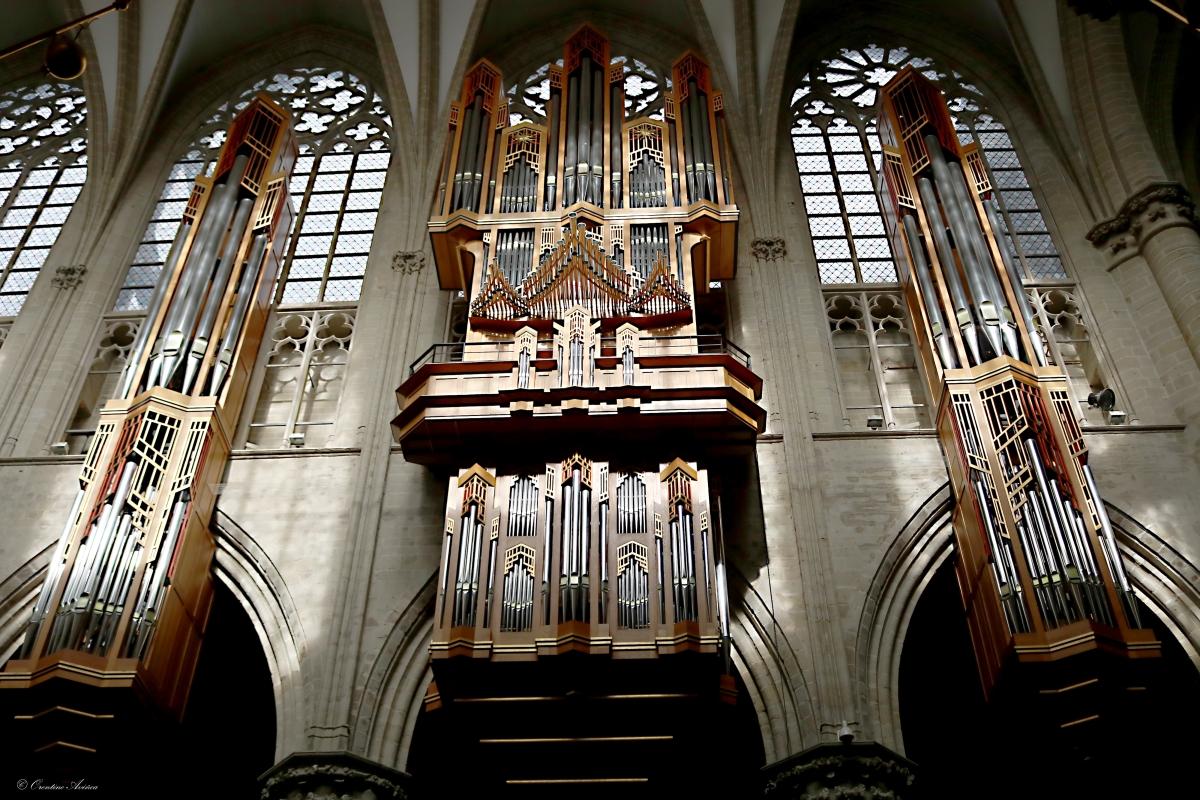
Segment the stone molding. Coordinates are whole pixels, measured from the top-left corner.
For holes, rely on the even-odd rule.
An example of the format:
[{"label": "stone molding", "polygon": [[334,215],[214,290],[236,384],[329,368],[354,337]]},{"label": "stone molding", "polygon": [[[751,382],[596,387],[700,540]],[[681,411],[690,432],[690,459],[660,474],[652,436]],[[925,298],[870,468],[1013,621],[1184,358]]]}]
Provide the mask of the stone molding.
[{"label": "stone molding", "polygon": [[766,778],[763,793],[764,797],[791,800],[828,800],[834,798],[873,798],[877,800],[897,800],[915,796],[915,764],[875,742],[853,742],[848,744],[834,743],[819,744],[789,758],[763,768]]},{"label": "stone molding", "polygon": [[393,270],[405,275],[417,274],[421,272],[425,264],[425,254],[421,251],[406,252],[404,251],[398,251],[393,255],[392,262],[392,268]]},{"label": "stone molding", "polygon": [[407,789],[411,777],[406,774],[345,751],[293,753],[267,773],[260,795],[261,800],[283,800],[295,792],[301,797],[358,797],[369,791],[379,800],[405,800],[410,796]]},{"label": "stone molding", "polygon": [[772,261],[785,258],[787,254],[786,242],[782,237],[755,238],[750,244],[751,254],[760,261]]},{"label": "stone molding", "polygon": [[1138,253],[1145,242],[1164,229],[1183,226],[1196,227],[1197,220],[1194,200],[1181,184],[1170,182],[1157,182],[1148,185],[1132,195],[1113,218],[1098,222],[1084,237],[1095,246],[1106,250],[1116,263],[1120,263]]},{"label": "stone molding", "polygon": [[74,288],[82,283],[88,271],[85,265],[64,265],[56,268],[55,272],[55,276],[52,280],[52,285],[60,289],[67,290]]}]

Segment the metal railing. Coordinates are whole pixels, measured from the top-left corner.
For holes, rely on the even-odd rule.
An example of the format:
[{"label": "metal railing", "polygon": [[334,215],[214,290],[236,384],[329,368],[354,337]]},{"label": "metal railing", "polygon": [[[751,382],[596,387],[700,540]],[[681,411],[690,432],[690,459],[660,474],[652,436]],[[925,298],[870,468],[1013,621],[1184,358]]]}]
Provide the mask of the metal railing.
[{"label": "metal railing", "polygon": [[729,355],[748,369],[751,369],[751,357],[747,352],[720,334],[702,334],[698,335],[667,336],[663,337],[644,337],[639,339],[639,356],[675,356],[698,355]]},{"label": "metal railing", "polygon": [[439,343],[431,346],[416,360],[410,366],[410,376],[427,364],[457,363],[475,361],[511,361],[517,358],[514,340],[493,342],[470,342]]},{"label": "metal railing", "polygon": [[[642,337],[638,339],[638,356],[730,355],[746,368],[751,370],[751,357],[747,352],[720,334],[702,334],[658,337]],[[473,342],[441,343],[432,345],[410,365],[410,376],[427,364],[459,363],[477,361],[512,361],[518,359],[514,340],[490,342]],[[605,336],[602,342],[606,345],[615,340]]]}]

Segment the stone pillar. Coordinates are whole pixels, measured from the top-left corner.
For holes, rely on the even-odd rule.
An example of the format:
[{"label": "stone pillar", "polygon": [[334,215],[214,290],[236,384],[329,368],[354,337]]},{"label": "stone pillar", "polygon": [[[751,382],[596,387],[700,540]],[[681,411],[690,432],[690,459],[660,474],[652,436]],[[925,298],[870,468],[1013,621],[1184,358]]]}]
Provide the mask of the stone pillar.
[{"label": "stone pillar", "polygon": [[1166,182],[1155,182],[1134,193],[1123,205],[1115,217],[1099,222],[1087,235],[1088,240],[1105,252],[1114,270],[1120,270],[1124,264],[1139,256],[1144,258],[1196,363],[1200,367],[1200,237],[1197,233],[1195,205],[1182,185]]},{"label": "stone pillar", "polygon": [[1079,13],[1063,11],[1064,55],[1072,85],[1073,100],[1080,118],[1082,143],[1105,197],[1097,199],[1099,208],[1118,209],[1115,215],[1096,224],[1086,237],[1095,245],[1105,250],[1113,270],[1136,255],[1142,255],[1159,286],[1196,364],[1200,366],[1200,236],[1196,232],[1194,205],[1183,186],[1168,182],[1143,118],[1130,72],[1119,18],[1098,19],[1085,8]]}]

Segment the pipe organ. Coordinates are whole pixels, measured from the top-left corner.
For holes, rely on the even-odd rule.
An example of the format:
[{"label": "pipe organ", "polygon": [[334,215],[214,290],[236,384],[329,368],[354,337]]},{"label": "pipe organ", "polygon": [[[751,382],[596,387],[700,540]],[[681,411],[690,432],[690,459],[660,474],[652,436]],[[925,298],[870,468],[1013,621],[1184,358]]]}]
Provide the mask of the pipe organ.
[{"label": "pipe organ", "polygon": [[[718,654],[729,652],[721,500],[709,473],[721,458],[751,454],[766,420],[749,355],[720,335],[699,334],[697,297],[734,275],[737,221],[723,107],[704,61],[689,51],[674,62],[661,118],[626,116],[624,67],[600,32],[585,24],[567,39],[560,64],[549,66],[546,125],[510,117],[500,70],[484,59],[467,72],[460,100],[452,104],[430,235],[441,287],[462,291],[469,311],[466,341],[434,345],[413,364],[397,395],[400,411],[392,427],[406,459],[445,471],[448,484],[431,645],[435,681],[425,705],[450,720],[466,720],[499,692],[523,720],[539,716],[520,694],[546,695],[550,686],[594,676],[580,692],[627,697],[732,697],[733,681]],[[556,718],[528,742],[555,730],[565,737],[567,721]],[[479,747],[479,732],[460,741],[465,753]],[[636,659],[646,666],[640,673],[612,666]],[[478,728],[446,721],[448,736]],[[495,771],[511,774],[512,760]]]},{"label": "pipe organ", "polygon": [[883,149],[880,187],[887,226],[910,306],[919,323],[920,366],[938,411],[937,424],[957,501],[953,519],[959,553],[957,573],[985,693],[992,696],[1010,663],[1051,662],[1097,649],[1135,659],[1160,655],[1152,630],[1144,629],[1089,458],[1062,364],[1055,364],[1033,315],[1017,266],[1004,238],[991,197],[993,189],[977,143],[961,144],[941,92],[910,66],[895,76],[881,91],[877,115]]},{"label": "pipe organ", "polygon": [[[182,716],[202,642],[213,591],[209,569],[215,548],[208,525],[229,451],[229,438],[240,411],[266,322],[271,295],[294,214],[287,184],[297,152],[289,113],[262,94],[251,101],[234,120],[212,176],[197,176],[186,209],[121,378],[120,391],[105,407],[81,471],[78,490],[19,651],[0,676],[0,688],[24,692],[18,704],[35,713],[69,703],[85,716],[138,697],[152,717],[178,720]],[[51,730],[52,748],[91,752],[105,748],[104,736],[81,743],[68,726]],[[89,696],[69,687],[73,684],[101,689]]]}]

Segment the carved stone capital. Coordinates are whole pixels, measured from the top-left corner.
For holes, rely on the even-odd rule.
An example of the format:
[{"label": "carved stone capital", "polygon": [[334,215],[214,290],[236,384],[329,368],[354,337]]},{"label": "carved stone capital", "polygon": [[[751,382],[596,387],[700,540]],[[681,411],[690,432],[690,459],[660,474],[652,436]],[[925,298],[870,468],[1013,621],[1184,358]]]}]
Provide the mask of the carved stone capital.
[{"label": "carved stone capital", "polygon": [[773,800],[814,800],[830,798],[886,798],[890,800],[900,800],[914,796],[915,764],[875,742],[854,742],[850,744],[832,743],[820,744],[765,768],[767,779],[764,789],[764,796]]},{"label": "carved stone capital", "polygon": [[282,800],[291,796],[308,797],[354,797],[372,796],[380,800],[406,800],[409,796],[411,779],[409,775],[345,751],[294,753],[275,766],[266,776],[260,796],[261,800]]},{"label": "carved stone capital", "polygon": [[1176,183],[1152,183],[1130,196],[1115,217],[1097,223],[1086,235],[1086,239],[1098,248],[1105,249],[1110,257],[1117,261],[1122,261],[1138,252],[1145,241],[1166,228],[1184,226],[1195,227],[1197,219],[1194,202],[1184,187]]},{"label": "carved stone capital", "polygon": [[771,261],[786,258],[787,250],[785,239],[778,237],[770,238],[757,238],[752,241],[750,247],[752,255],[759,261]]},{"label": "carved stone capital", "polygon": [[83,282],[83,280],[87,273],[87,268],[83,265],[78,265],[72,266],[58,266],[55,271],[55,276],[52,280],[52,285],[60,289],[66,290],[74,288]]},{"label": "carved stone capital", "polygon": [[392,261],[392,269],[404,275],[419,274],[425,265],[425,255],[422,251],[405,252],[401,251],[394,253]]}]

